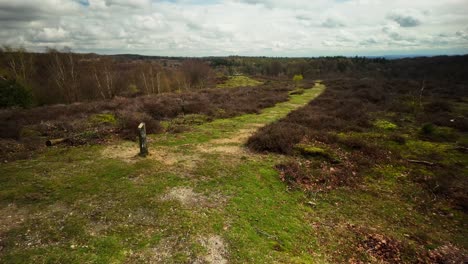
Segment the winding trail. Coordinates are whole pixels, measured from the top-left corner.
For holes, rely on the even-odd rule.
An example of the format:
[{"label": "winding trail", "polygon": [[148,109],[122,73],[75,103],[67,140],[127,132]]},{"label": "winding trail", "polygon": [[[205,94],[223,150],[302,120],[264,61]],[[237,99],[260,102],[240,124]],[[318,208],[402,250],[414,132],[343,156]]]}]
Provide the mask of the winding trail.
[{"label": "winding trail", "polygon": [[[201,162],[200,158],[200,154],[207,153],[214,153],[222,155],[253,155],[244,146],[248,138],[260,128],[284,117],[291,112],[305,105],[317,97],[325,90],[325,86],[320,83],[316,83],[314,87],[305,90],[303,94],[290,96],[290,100],[277,104],[273,107],[263,109],[260,114],[248,114],[226,119],[218,119],[208,123],[195,127],[189,132],[173,135],[174,134],[151,135],[149,140],[151,149],[149,159],[154,159],[166,165],[171,166],[175,165],[189,168],[193,168],[197,163]],[[140,159],[136,156],[134,143],[129,142],[125,142],[118,145],[114,145],[104,150],[103,155],[108,157],[117,158],[132,163],[136,162]]]},{"label": "winding trail", "polygon": [[[286,191],[277,178],[272,166],[282,158],[275,154],[261,155],[251,152],[244,146],[248,138],[260,128],[284,117],[289,113],[305,105],[320,95],[325,89],[324,85],[316,83],[314,87],[306,90],[301,95],[291,95],[289,100],[262,110],[260,114],[249,114],[227,119],[219,119],[194,127],[191,131],[179,134],[151,135],[149,141],[150,155],[143,161],[158,162],[160,168],[168,173],[176,173],[181,182],[173,186],[165,186],[165,192],[158,199],[164,202],[173,201],[180,205],[170,210],[190,211],[190,217],[178,219],[172,224],[181,225],[180,221],[188,221],[195,226],[197,235],[191,235],[188,240],[195,241],[205,249],[206,253],[193,263],[201,262],[221,264],[233,262],[243,263],[244,254],[257,254],[260,262],[275,261],[287,254],[283,252],[282,256],[276,256],[267,248],[247,246],[258,238],[245,237],[254,228],[255,236],[259,236],[265,244],[277,243],[280,248],[289,240],[298,247],[302,247],[302,236],[309,231],[305,226],[294,232],[288,230],[289,226],[281,222],[285,221],[293,225],[303,225],[304,211]],[[172,261],[179,252],[173,248],[173,239],[180,240],[187,239],[187,234],[177,234],[171,233],[171,237],[161,241],[157,246],[138,253],[146,260],[163,263]],[[136,156],[134,143],[125,142],[119,145],[110,146],[103,151],[103,155],[122,160],[129,163],[141,163],[142,159]],[[256,218],[261,215],[272,218],[262,223],[244,225],[245,218]],[[247,243],[243,249],[245,253],[233,252],[232,245],[242,243]],[[133,180],[142,183],[148,181],[147,174]],[[214,231],[208,226],[222,226],[222,231]],[[284,201],[282,206],[274,205],[279,201]],[[263,195],[263,203],[257,200]],[[268,174],[262,175],[262,170]],[[290,257],[285,257],[287,263]],[[311,256],[306,254],[305,259]]]},{"label": "winding trail", "polygon": [[149,135],[149,157],[143,158],[137,157],[138,148],[135,142],[119,141],[111,145],[99,145],[70,148],[50,148],[36,158],[3,164],[0,168],[0,197],[4,200],[0,204],[0,263],[60,262],[65,263],[312,263],[317,259],[326,259],[322,254],[314,254],[319,248],[311,226],[307,224],[310,207],[304,204],[304,192],[291,192],[279,178],[274,166],[285,157],[275,154],[256,154],[243,147],[249,136],[261,127],[277,120],[314,99],[324,91],[325,87],[318,83],[300,95],[291,95],[288,101],[263,110],[258,114],[248,114],[232,118],[222,119],[192,127],[190,131],[179,134]]}]

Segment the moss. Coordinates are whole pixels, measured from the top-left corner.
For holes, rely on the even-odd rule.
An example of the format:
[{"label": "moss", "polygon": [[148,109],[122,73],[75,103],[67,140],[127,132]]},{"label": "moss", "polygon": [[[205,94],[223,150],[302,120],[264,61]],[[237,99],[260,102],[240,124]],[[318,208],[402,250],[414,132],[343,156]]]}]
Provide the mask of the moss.
[{"label": "moss", "polygon": [[117,124],[117,120],[115,116],[113,114],[107,113],[102,113],[100,114],[95,114],[89,117],[89,122],[96,125],[101,124],[106,124],[115,125]]},{"label": "moss", "polygon": [[339,159],[332,153],[330,151],[323,148],[313,146],[305,144],[298,144],[293,148],[297,151],[302,155],[306,157],[320,157],[328,160],[335,163],[339,162]]},{"label": "moss", "polygon": [[395,130],[398,126],[395,124],[391,122],[386,120],[379,119],[374,122],[374,126],[380,129],[389,130]]}]

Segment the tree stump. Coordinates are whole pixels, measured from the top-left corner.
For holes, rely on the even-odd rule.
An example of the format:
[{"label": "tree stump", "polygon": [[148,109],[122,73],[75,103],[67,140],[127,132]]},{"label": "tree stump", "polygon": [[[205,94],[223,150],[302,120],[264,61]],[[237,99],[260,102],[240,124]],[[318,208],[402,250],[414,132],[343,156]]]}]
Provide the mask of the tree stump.
[{"label": "tree stump", "polygon": [[139,127],[138,125],[139,135],[139,143],[140,151],[139,155],[143,157],[147,156],[148,154],[148,150],[146,134],[146,128],[145,123],[140,123]]}]

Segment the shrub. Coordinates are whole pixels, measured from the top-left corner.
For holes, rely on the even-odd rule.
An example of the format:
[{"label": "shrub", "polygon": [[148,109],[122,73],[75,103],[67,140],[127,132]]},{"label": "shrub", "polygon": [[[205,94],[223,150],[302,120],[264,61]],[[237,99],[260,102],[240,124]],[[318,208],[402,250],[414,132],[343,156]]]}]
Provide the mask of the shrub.
[{"label": "shrub", "polygon": [[149,115],[143,112],[140,112],[128,110],[118,111],[117,115],[119,119],[120,129],[121,127],[121,133],[124,138],[134,140],[137,135],[137,128],[140,123],[144,122],[146,126],[146,130],[148,134],[155,133],[162,131],[162,128],[159,122],[155,120]]},{"label": "shrub", "polygon": [[14,107],[12,106],[28,107],[32,105],[32,93],[22,85],[18,83],[13,80],[8,80],[0,79],[0,107]]},{"label": "shrub", "polygon": [[302,74],[297,74],[299,75],[294,75],[293,80],[296,86],[299,86],[300,82],[304,79]]},{"label": "shrub", "polygon": [[305,136],[305,129],[292,123],[280,122],[275,123],[275,124],[262,128],[250,138],[247,143],[247,146],[255,151],[264,152],[266,151],[287,154],[291,154],[295,145]]},{"label": "shrub", "polygon": [[430,123],[428,123],[424,124],[421,128],[421,133],[424,135],[429,135],[433,134],[435,130],[435,126],[434,125]]}]

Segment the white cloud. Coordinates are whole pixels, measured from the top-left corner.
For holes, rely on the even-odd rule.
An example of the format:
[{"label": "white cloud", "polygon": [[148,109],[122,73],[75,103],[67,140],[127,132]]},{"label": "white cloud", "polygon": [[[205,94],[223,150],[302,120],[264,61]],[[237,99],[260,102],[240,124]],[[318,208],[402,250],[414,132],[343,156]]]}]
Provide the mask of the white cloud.
[{"label": "white cloud", "polygon": [[410,2],[405,0],[349,0],[345,1],[327,0],[312,1],[308,0],[205,0],[201,1],[175,0],[43,0],[40,5],[34,0],[0,0],[0,36],[4,44],[22,45],[31,49],[40,50],[46,46],[59,47],[66,45],[78,51],[109,53],[139,53],[153,55],[182,55],[193,56],[216,55],[257,55],[290,56],[345,55],[428,51],[436,53],[440,50],[458,52],[468,52],[468,16],[468,0],[414,0]]},{"label": "white cloud", "polygon": [[425,13],[428,11],[424,12],[420,12],[413,10],[406,10],[402,11],[393,11],[388,17],[389,19],[394,21],[400,25],[402,27],[415,27],[421,25],[422,21],[423,13]]}]

